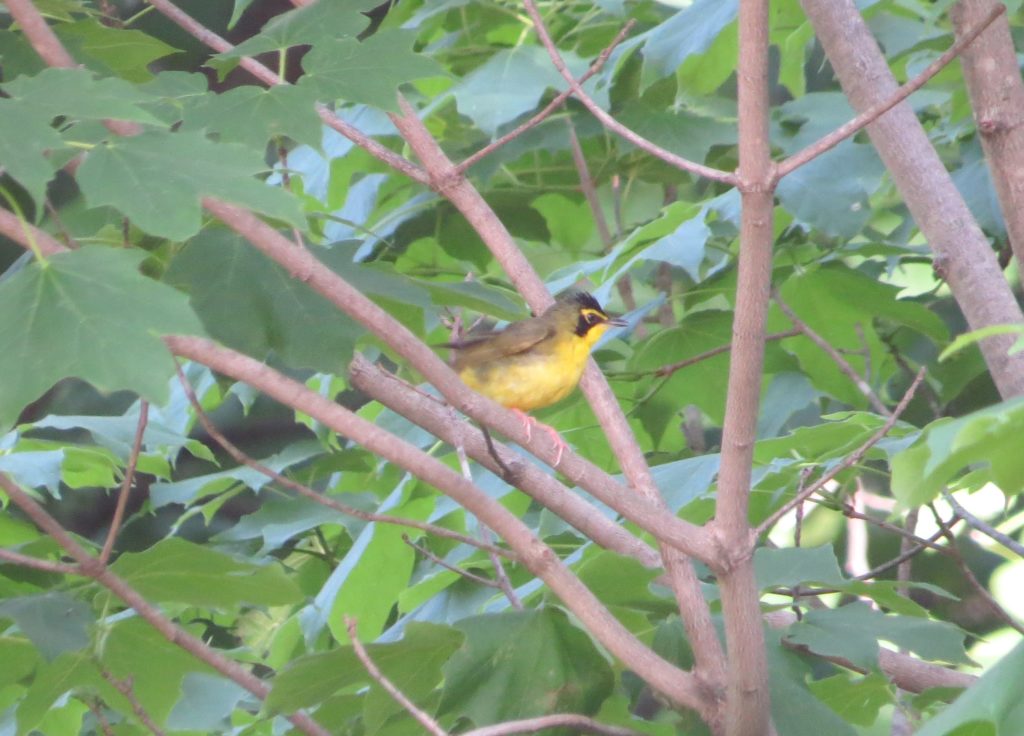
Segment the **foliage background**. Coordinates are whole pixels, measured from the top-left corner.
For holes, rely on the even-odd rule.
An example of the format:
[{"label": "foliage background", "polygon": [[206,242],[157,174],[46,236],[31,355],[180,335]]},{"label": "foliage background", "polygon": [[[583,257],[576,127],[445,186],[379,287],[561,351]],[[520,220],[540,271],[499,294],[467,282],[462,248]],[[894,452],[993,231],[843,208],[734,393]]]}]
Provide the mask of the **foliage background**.
[{"label": "foliage background", "polygon": [[[527,569],[511,564],[506,572],[527,609],[517,612],[501,592],[459,575],[436,560],[492,579],[494,560],[471,546],[406,529],[434,558],[404,541],[402,528],[352,518],[283,490],[227,455],[197,421],[160,335],[204,335],[273,366],[459,470],[455,450],[352,387],[345,375],[355,350],[415,383],[420,379],[393,350],[202,209],[202,196],[251,208],[287,235],[297,231],[319,258],[430,345],[447,341],[451,318],[519,319],[528,314],[483,240],[446,199],[390,168],[321,122],[316,102],[335,103],[343,120],[408,156],[389,118],[400,86],[451,159],[461,161],[541,108],[563,84],[517,3],[403,0],[361,41],[371,3],[322,2],[299,8],[256,2],[182,2],[179,6],[240,45],[213,56],[146,5],[53,0],[36,4],[82,69],[46,69],[15,24],[1,31],[0,161],[6,209],[78,249],[46,258],[5,242],[0,325],[0,469],[28,489],[84,543],[102,547],[127,464],[137,460],[128,518],[117,534],[113,570],[185,629],[259,673],[272,687],[265,703],[170,644],[93,581],[9,564],[0,567],[0,704],[4,733],[151,733],[139,710],[168,733],[279,733],[282,714],[305,708],[331,733],[417,733],[421,727],[371,681],[350,647],[344,616],[354,617],[373,660],[416,702],[453,730],[553,712],[579,712],[647,733],[699,732],[694,715],[656,707],[647,721],[643,683],[605,653]],[[1021,673],[1017,554],[964,525],[945,542],[978,580],[974,587],[947,555],[922,550],[902,595],[892,568],[859,583],[850,578],[899,555],[900,536],[874,522],[858,547],[842,510],[856,497],[874,520],[902,524],[908,510],[933,503],[938,518],[950,518],[946,489],[977,515],[1020,537],[1020,401],[1001,401],[975,345],[938,356],[966,328],[928,248],[870,143],[861,134],[783,178],[777,192],[772,282],[782,303],[841,354],[870,390],[862,390],[804,332],[768,342],[750,516],[757,524],[801,486],[809,469],[833,467],[877,431],[923,365],[928,376],[891,432],[806,511],[798,533],[784,520],[755,560],[766,607],[788,608],[794,586],[835,590],[784,631],[788,641],[863,667],[861,674],[782,647],[780,632],[767,631],[774,721],[779,733],[876,734],[941,713],[922,733],[964,733],[957,725],[983,720],[993,734],[1021,732],[1011,692]],[[553,294],[581,283],[632,323],[596,350],[671,512],[698,524],[712,516],[729,357],[725,352],[660,376],[657,370],[730,343],[740,225],[737,190],[674,169],[604,130],[579,104],[571,103],[469,168],[469,176]],[[621,122],[677,155],[728,171],[736,167],[736,1],[698,0],[686,7],[607,0],[540,6],[570,68],[578,77],[632,17],[638,25],[585,88]],[[481,535],[476,519],[438,490],[288,407],[190,362],[183,370],[215,424],[253,458],[351,506]],[[542,536],[626,627],[676,665],[693,664],[672,597],[640,563],[600,547],[505,482],[474,464],[473,481]],[[771,143],[778,156],[793,154],[853,116],[796,1],[771,3]],[[953,63],[909,100],[994,249],[1005,249],[1006,228],[990,183],[959,67]],[[909,79],[950,45],[949,2],[859,2],[897,80]],[[878,640],[928,660],[989,674],[979,695],[947,708],[939,697],[907,697],[877,671]],[[537,416],[558,428],[578,452],[612,474],[619,471],[601,426],[580,393]],[[2,546],[32,557],[60,560],[57,543],[18,513],[0,516]],[[257,55],[294,83],[264,89],[236,65],[241,55]],[[141,135],[116,138],[100,122],[109,118],[141,124]],[[795,325],[773,301],[767,330],[784,334]],[[142,399],[149,409],[141,451],[132,452]],[[938,529],[924,506],[915,534],[928,539]],[[713,577],[704,574],[713,613],[720,614]],[[1010,3],[1008,21],[1019,34],[1018,3]],[[86,151],[74,174],[62,167]]]}]

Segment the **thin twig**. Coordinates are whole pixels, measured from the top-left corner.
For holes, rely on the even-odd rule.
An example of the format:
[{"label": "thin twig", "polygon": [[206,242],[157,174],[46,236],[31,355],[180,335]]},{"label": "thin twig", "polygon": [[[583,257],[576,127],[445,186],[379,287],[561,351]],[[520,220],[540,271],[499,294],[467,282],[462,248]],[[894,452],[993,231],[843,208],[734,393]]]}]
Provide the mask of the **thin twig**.
[{"label": "thin twig", "polygon": [[580,184],[580,188],[591,210],[593,218],[602,242],[606,249],[610,248],[614,242],[599,200],[593,179],[590,174],[584,154],[574,127],[570,119],[567,124],[569,134],[570,146],[573,161],[578,173]]},{"label": "thin twig", "polygon": [[0,562],[8,563],[42,571],[60,574],[84,575],[76,565],[65,563],[43,560],[6,549],[0,548]]},{"label": "thin twig", "polygon": [[950,554],[947,547],[912,534],[899,525],[888,522],[856,509],[852,504],[843,504],[838,510],[846,517],[867,522],[879,528],[922,545],[941,554]]},{"label": "thin twig", "polygon": [[[905,597],[909,597],[910,590],[908,585],[912,579],[912,559],[913,555],[910,555],[897,566],[897,580],[899,581],[898,592]],[[919,513],[919,508],[914,508],[909,511],[904,522],[904,528],[911,534],[915,534]],[[900,544],[900,549],[901,555],[904,555],[912,549],[912,543],[908,537],[902,537]]]},{"label": "thin twig", "polygon": [[539,717],[501,723],[483,727],[464,732],[461,736],[510,736],[514,734],[535,733],[549,729],[567,728],[576,732],[594,734],[598,736],[641,736],[640,732],[621,727],[603,724],[581,714],[553,714]]},{"label": "thin twig", "polygon": [[777,290],[773,289],[772,297],[780,309],[799,331],[825,352],[836,364],[842,373],[847,376],[878,413],[888,417],[891,413],[887,406],[881,400],[864,378],[862,378],[840,352],[805,322],[799,318],[783,299]]},{"label": "thin twig", "polygon": [[285,476],[249,456],[219,431],[202,408],[191,386],[178,365],[177,369],[179,379],[200,423],[209,436],[215,441],[237,462],[245,465],[270,478],[281,486],[285,487],[314,502],[343,514],[369,522],[389,524],[418,529],[433,535],[458,541],[481,549],[489,553],[515,559],[514,555],[507,550],[483,543],[467,535],[442,527],[425,522],[382,514],[364,511],[339,502]]},{"label": "thin twig", "polygon": [[1009,536],[1000,531],[983,520],[974,515],[956,501],[953,495],[944,489],[941,494],[943,498],[950,506],[957,516],[964,520],[970,527],[988,536],[1020,557],[1024,557],[1024,546]]},{"label": "thin twig", "polygon": [[[456,165],[455,169],[460,175],[480,160],[541,123],[547,118],[573,94],[573,88],[571,87],[557,95],[543,109],[528,120],[511,131],[485,146]],[[630,19],[580,78],[576,80],[578,85],[582,85],[598,72],[604,65],[614,49],[621,43],[636,24],[635,19]]]},{"label": "thin twig", "polygon": [[[201,43],[216,52],[224,53],[234,50],[234,45],[214,32],[207,28],[169,0],[146,0],[146,2],[167,18]],[[252,57],[241,56],[238,60],[240,66],[266,85],[270,87],[283,82],[275,72]]]},{"label": "thin twig", "polygon": [[107,536],[99,558],[102,565],[106,565],[109,560],[114,544],[122,523],[142,446],[143,437],[148,422],[149,402],[145,400],[140,400],[138,421],[131,451],[129,456],[114,513]]},{"label": "thin twig", "polygon": [[409,536],[403,533],[402,538],[403,542],[419,552],[436,564],[458,575],[478,584],[497,589],[500,589],[500,585],[494,580],[477,575],[457,566],[447,562],[425,547],[411,540]]},{"label": "thin twig", "polygon": [[955,58],[965,47],[971,43],[997,18],[1006,10],[1005,5],[999,3],[982,22],[968,33],[960,38],[945,52],[931,63],[916,77],[898,88],[890,98],[873,106],[822,138],[782,161],[776,167],[775,178],[776,182],[794,170],[829,150],[873,122],[919,89]]},{"label": "thin twig", "polygon": [[113,729],[106,716],[103,712],[103,702],[98,698],[86,698],[86,704],[96,720],[104,736],[115,736]]},{"label": "thin twig", "polygon": [[[428,184],[428,178],[424,171],[413,163],[362,133],[339,117],[326,106],[318,103],[316,109],[323,122],[365,150],[380,161],[422,184]],[[168,0],[145,0],[166,17],[206,46],[219,53],[231,52],[235,48],[231,43],[208,29]],[[269,87],[286,83],[275,72],[252,57],[242,56],[239,60],[239,65],[251,73],[260,81]]]},{"label": "thin twig", "polygon": [[927,504],[934,518],[936,523],[944,533],[949,543],[949,549],[969,586],[983,599],[993,613],[1002,621],[1020,633],[1024,635],[1024,625],[1014,619],[995,599],[979,581],[961,554],[955,538],[946,522],[942,518],[933,504]]},{"label": "thin twig", "polygon": [[[945,548],[936,544],[937,540],[944,535],[940,530],[924,541],[914,544],[897,556],[886,562],[881,564],[854,578],[855,580],[864,581],[870,580],[914,557],[926,549],[940,550],[945,552]],[[906,536],[904,540],[911,541]]]},{"label": "thin twig", "polygon": [[345,622],[352,648],[354,652],[372,679],[378,683],[382,688],[426,729],[432,736],[448,736],[448,732],[428,714],[419,708],[381,672],[369,656],[365,648],[359,640],[357,630],[357,621],[353,618],[345,615]]},{"label": "thin twig", "polygon": [[[515,610],[524,610],[523,605],[515,591],[500,558],[496,555],[489,555],[494,569],[497,586],[506,597]],[[456,452],[462,474],[467,481],[473,482],[472,475],[464,446],[459,443],[456,447]],[[490,529],[478,519],[481,540],[485,543],[492,543],[492,538]]]},{"label": "thin twig", "polygon": [[524,0],[524,5],[532,20],[539,39],[547,51],[556,69],[570,86],[573,94],[605,127],[641,149],[677,168],[712,180],[735,186],[739,182],[734,172],[727,172],[700,164],[681,157],[657,145],[623,125],[599,106],[577,82],[563,60],[541,16],[534,0]]},{"label": "thin twig", "polygon": [[100,672],[103,678],[122,694],[128,701],[134,713],[139,720],[149,731],[157,736],[164,736],[165,732],[160,728],[139,701],[134,692],[132,678],[119,679],[105,668],[100,668]]},{"label": "thin twig", "polygon": [[[129,607],[133,609],[165,638],[241,686],[261,700],[266,700],[271,688],[246,668],[221,654],[168,618],[121,578],[103,565],[68,533],[61,524],[5,473],[0,472],[0,486],[7,494],[10,500],[44,532],[60,545],[78,564],[79,573],[95,580],[109,590]],[[302,732],[311,736],[329,736],[328,732],[304,712],[294,712],[285,717]]]},{"label": "thin twig", "polygon": [[316,107],[317,112],[324,123],[344,136],[382,162],[413,180],[421,184],[430,186],[430,177],[423,169],[412,162],[389,149],[363,133],[354,126],[346,122],[322,103],[318,103]]},{"label": "thin twig", "polygon": [[[729,343],[704,352],[692,357],[670,364],[662,366],[653,372],[653,376],[662,377],[669,376],[678,370],[730,351],[733,346]],[[795,328],[794,329],[768,334],[765,338],[766,342],[783,339],[800,335],[801,331]]]},{"label": "thin twig", "polygon": [[783,516],[815,493],[842,471],[858,463],[870,449],[888,434],[910,402],[927,371],[923,366],[918,372],[914,380],[896,407],[881,428],[856,450],[825,474],[773,513],[755,529],[755,537],[761,536],[766,530],[770,528]]}]

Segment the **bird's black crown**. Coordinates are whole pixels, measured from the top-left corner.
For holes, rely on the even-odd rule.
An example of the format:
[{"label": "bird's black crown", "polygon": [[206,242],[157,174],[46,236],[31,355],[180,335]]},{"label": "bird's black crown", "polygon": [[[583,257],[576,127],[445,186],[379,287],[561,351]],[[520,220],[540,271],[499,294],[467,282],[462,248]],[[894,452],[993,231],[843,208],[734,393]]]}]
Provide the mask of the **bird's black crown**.
[{"label": "bird's black crown", "polygon": [[560,297],[559,301],[573,302],[581,309],[589,309],[598,311],[604,313],[603,309],[597,300],[589,293],[581,291],[576,291]]}]

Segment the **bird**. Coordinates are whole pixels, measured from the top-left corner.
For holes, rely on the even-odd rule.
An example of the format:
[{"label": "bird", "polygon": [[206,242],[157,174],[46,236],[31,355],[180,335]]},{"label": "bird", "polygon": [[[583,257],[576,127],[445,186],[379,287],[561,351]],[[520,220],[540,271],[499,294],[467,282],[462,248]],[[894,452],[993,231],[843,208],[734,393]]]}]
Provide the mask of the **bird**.
[{"label": "bird", "polygon": [[555,466],[559,465],[566,443],[554,428],[539,422],[525,412],[553,405],[568,396],[579,382],[589,355],[596,342],[611,326],[626,326],[626,321],[608,314],[590,293],[576,291],[559,297],[556,302],[539,316],[511,323],[501,330],[471,336],[445,345],[454,351],[454,369],[466,385],[516,413],[523,420],[529,441],[532,424],[536,424],[549,433],[557,448]]}]

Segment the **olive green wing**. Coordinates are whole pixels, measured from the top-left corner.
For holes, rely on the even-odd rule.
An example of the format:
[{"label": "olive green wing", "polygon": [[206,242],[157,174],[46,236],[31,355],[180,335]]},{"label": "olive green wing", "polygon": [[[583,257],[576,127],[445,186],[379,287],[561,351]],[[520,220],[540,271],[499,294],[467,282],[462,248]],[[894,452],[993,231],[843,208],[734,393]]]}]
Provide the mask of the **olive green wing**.
[{"label": "olive green wing", "polygon": [[554,328],[538,319],[531,319],[511,324],[504,330],[470,337],[462,341],[450,343],[445,346],[455,350],[455,363],[456,371],[468,366],[476,366],[492,362],[502,358],[522,353],[553,337],[555,333]]}]

